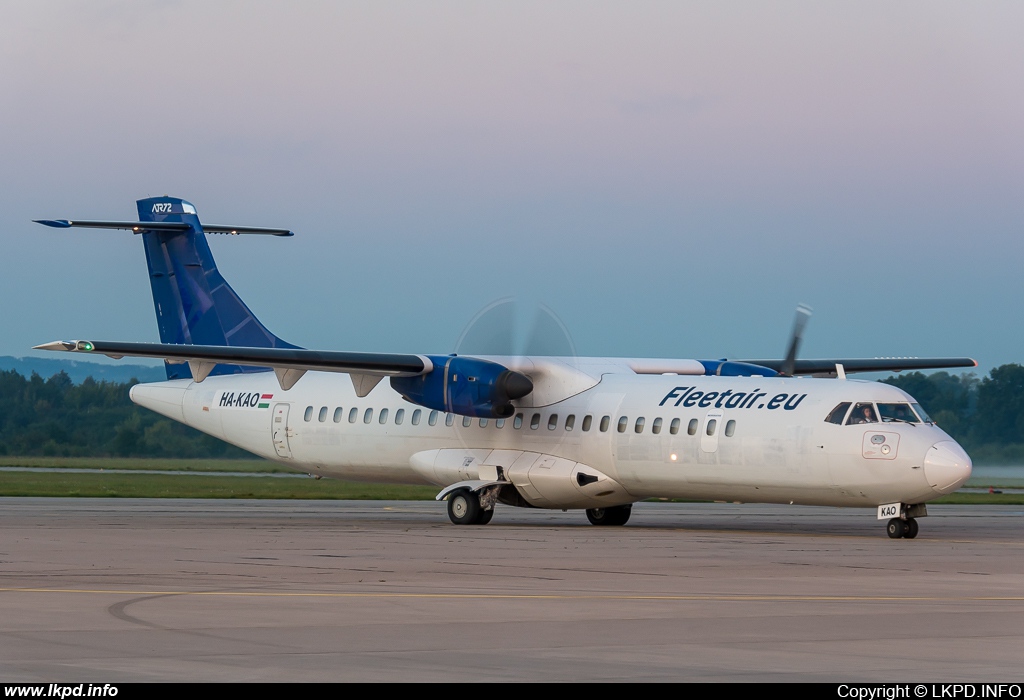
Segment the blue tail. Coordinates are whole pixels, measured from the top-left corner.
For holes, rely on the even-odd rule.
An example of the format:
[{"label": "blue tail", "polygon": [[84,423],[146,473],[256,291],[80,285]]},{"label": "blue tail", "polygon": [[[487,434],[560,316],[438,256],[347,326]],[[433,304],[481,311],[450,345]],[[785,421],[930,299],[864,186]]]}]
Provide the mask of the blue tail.
[{"label": "blue tail", "polygon": [[[157,197],[137,201],[140,222],[171,222],[188,224],[192,228],[182,231],[143,231],[143,236],[161,342],[165,343],[270,348],[296,348],[273,334],[258,320],[218,271],[194,206],[181,198]],[[218,365],[210,374],[217,375],[269,371],[268,369],[234,365]],[[191,373],[187,364],[165,364],[168,379],[191,378]]]}]

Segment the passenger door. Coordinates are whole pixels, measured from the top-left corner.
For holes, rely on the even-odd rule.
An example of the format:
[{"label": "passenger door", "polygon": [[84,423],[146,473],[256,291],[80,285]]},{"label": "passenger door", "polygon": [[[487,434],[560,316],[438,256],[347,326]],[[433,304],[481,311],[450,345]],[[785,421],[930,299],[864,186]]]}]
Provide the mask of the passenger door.
[{"label": "passenger door", "polygon": [[284,458],[291,458],[292,454],[289,443],[288,424],[289,408],[289,404],[285,403],[279,403],[274,406],[272,414],[272,436],[275,450],[278,456]]}]

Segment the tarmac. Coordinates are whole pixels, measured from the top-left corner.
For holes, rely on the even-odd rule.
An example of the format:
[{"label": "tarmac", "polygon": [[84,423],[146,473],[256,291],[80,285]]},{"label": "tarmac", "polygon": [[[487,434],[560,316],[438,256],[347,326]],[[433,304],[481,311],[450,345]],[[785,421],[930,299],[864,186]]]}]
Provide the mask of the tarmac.
[{"label": "tarmac", "polygon": [[442,503],[420,502],[1,498],[0,511],[0,677],[6,682],[281,681],[591,681],[1022,682],[1024,660],[1024,506],[931,506],[916,540],[890,540],[873,511],[765,505],[639,503],[625,527],[591,527],[582,513],[500,507],[489,526],[453,526]]}]

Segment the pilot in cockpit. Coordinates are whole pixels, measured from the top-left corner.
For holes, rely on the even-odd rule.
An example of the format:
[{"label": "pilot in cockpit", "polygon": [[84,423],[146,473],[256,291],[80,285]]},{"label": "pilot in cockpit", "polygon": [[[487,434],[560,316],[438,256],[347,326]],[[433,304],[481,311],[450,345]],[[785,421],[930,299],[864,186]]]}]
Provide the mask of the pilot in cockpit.
[{"label": "pilot in cockpit", "polygon": [[856,406],[850,417],[848,424],[865,424],[878,422],[873,406],[867,402]]}]

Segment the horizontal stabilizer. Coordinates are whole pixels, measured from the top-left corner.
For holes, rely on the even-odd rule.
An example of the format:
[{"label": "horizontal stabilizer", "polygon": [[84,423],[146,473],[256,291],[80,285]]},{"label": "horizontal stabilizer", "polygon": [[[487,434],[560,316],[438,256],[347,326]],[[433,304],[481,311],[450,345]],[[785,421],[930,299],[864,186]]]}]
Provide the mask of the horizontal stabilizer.
[{"label": "horizontal stabilizer", "polygon": [[205,233],[212,234],[210,233],[237,235],[246,234],[270,235],[286,237],[294,236],[293,232],[287,229],[244,226],[231,226],[203,223],[202,227]]},{"label": "horizontal stabilizer", "polygon": [[182,222],[137,222],[115,221],[82,221],[60,220],[33,220],[37,223],[56,228],[70,228],[74,227],[89,228],[131,230],[137,233],[148,231],[187,231],[193,229],[190,224]]},{"label": "horizontal stabilizer", "polygon": [[[148,231],[188,231],[194,228],[191,223],[163,221],[158,222],[100,221],[75,221],[60,219],[58,220],[33,220],[37,223],[56,228],[88,228],[130,230],[136,233],[142,233]],[[209,234],[225,234],[236,235],[247,234],[270,235],[286,237],[295,235],[292,231],[285,229],[247,226],[233,226],[213,224],[201,224],[202,231]]]},{"label": "horizontal stabilizer", "polygon": [[[867,372],[896,372],[910,370],[944,369],[977,367],[977,362],[970,358],[929,358],[907,357],[888,357],[890,358],[824,359],[798,359],[793,361],[792,375],[807,375],[836,376],[837,372],[836,364],[842,365],[846,373]],[[759,359],[745,360],[739,362],[762,366],[777,371],[782,370],[786,360],[765,360]]]}]

